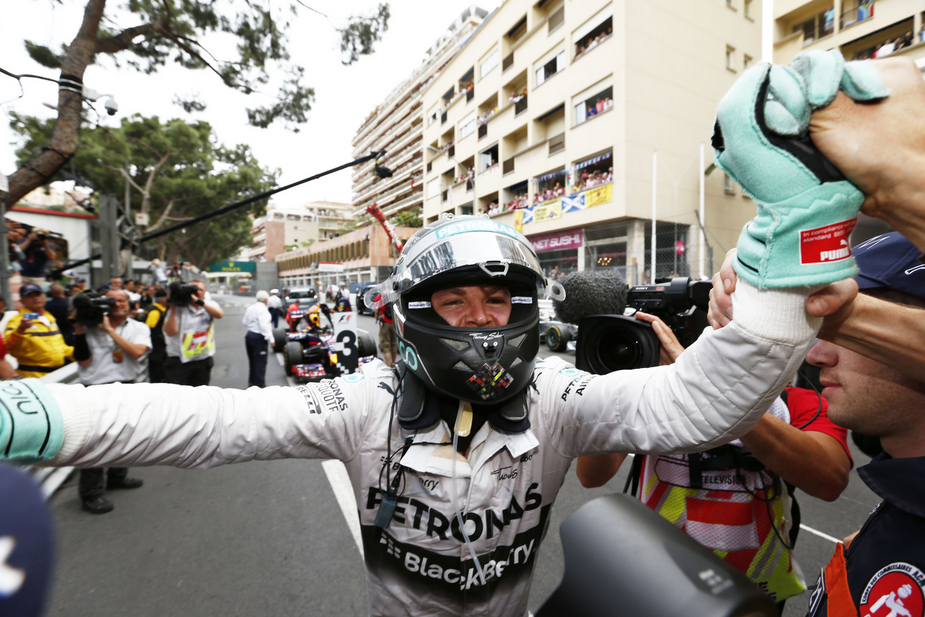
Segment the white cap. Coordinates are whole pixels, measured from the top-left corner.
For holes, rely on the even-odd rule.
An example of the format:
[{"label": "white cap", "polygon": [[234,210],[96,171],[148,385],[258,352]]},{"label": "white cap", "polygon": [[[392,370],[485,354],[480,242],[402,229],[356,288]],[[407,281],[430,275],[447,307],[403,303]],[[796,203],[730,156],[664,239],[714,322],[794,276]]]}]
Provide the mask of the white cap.
[{"label": "white cap", "polygon": [[272,289],[271,289],[269,293],[272,295],[278,295],[279,292],[278,289],[274,288]]},{"label": "white cap", "polygon": [[256,296],[256,300],[259,302],[264,302],[268,300],[269,296],[270,295],[266,292],[267,291],[261,290],[257,292]]}]

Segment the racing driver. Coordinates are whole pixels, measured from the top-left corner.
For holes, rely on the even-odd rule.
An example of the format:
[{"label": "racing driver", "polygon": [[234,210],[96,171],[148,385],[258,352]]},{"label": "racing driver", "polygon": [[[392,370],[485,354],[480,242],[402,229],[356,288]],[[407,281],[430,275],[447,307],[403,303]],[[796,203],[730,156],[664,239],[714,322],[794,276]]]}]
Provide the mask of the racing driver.
[{"label": "racing driver", "polygon": [[[777,277],[767,285],[739,268],[733,323],[720,330],[707,332],[671,365],[596,376],[579,371],[557,357],[538,361],[538,297],[564,297],[562,287],[545,279],[531,243],[520,232],[481,215],[441,219],[422,228],[408,241],[389,278],[367,295],[367,306],[391,302],[400,360],[392,370],[377,360],[356,373],[299,387],[241,390],[149,384],[84,387],[25,380],[0,386],[0,450],[7,458],[48,461],[50,465],[109,466],[172,465],[189,469],[280,458],[335,458],[345,462],[359,510],[366,564],[369,612],[374,615],[525,615],[533,571],[555,497],[575,456],[613,452],[684,453],[709,449],[745,434],[763,416],[805,357],[821,321],[808,316],[803,306],[809,294],[829,282],[853,275],[853,261],[822,265],[816,278],[791,273],[787,250],[756,254],[759,275]],[[742,180],[741,167],[769,168],[762,156],[778,156],[777,178],[766,190],[805,191],[811,176],[801,166],[798,181],[786,182],[793,158],[753,147],[736,160],[736,139],[748,137],[753,101],[721,117],[726,141],[717,145],[719,165]],[[825,226],[860,206],[835,211],[829,202],[812,197],[799,212],[799,225]],[[743,75],[746,100],[767,73]],[[751,225],[761,231],[770,222],[760,214]],[[780,231],[774,242],[785,242],[790,232]],[[829,187],[833,183],[816,179],[815,187]],[[758,186],[755,198],[769,200]],[[741,131],[727,130],[740,119]],[[779,211],[771,219],[787,221]]]}]

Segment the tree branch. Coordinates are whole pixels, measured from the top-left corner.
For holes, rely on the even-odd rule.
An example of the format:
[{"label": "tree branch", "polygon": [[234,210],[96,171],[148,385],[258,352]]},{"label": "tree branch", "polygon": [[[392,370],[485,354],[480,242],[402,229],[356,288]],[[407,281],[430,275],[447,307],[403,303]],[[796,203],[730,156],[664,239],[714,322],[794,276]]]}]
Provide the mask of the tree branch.
[{"label": "tree branch", "polygon": [[125,29],[116,36],[97,39],[95,47],[95,53],[99,53],[114,54],[130,48],[134,41],[139,35],[146,36],[151,33],[166,30],[166,24],[163,19],[158,21]]}]

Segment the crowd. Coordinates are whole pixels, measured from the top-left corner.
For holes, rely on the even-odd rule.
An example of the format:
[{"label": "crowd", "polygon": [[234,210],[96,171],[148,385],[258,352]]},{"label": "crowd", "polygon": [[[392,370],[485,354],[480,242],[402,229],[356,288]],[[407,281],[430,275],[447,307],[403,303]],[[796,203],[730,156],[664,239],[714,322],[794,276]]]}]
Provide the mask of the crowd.
[{"label": "crowd", "polygon": [[487,124],[490,118],[498,111],[498,107],[496,105],[494,108],[486,112],[480,116],[476,118],[477,126],[480,127]]},{"label": "crowd", "polygon": [[575,187],[573,192],[578,192],[613,182],[613,168],[611,167],[605,172],[602,170],[595,170],[591,171],[585,170],[578,175]]},{"label": "crowd", "polygon": [[606,40],[613,34],[612,26],[585,42],[576,45],[575,54],[573,60],[592,50],[598,45]]},{"label": "crowd", "polygon": [[[212,322],[223,315],[221,308],[209,298],[203,280],[189,281],[192,287],[186,300],[171,299],[165,286],[169,279],[156,258],[151,265],[153,285],[116,276],[95,291],[87,290],[85,277],[75,277],[73,284],[50,283],[40,276],[28,278],[19,288],[21,308],[7,320],[0,344],[0,379],[16,379],[44,376],[73,362],[78,365],[78,381],[86,386],[116,383],[173,383],[191,385],[209,385],[214,349]],[[128,489],[141,487],[142,481],[127,477],[127,468],[109,468],[105,481],[102,468],[81,469],[79,492],[83,509],[96,515],[111,511],[113,506],[103,495],[104,489]],[[179,273],[181,266],[175,263],[173,273]],[[7,357],[16,359],[15,370]]]},{"label": "crowd", "polygon": [[[400,359],[395,369],[374,361],[356,375],[298,388],[251,390],[114,385],[104,390],[31,381],[0,391],[10,422],[0,425],[3,457],[95,469],[115,463],[203,468],[255,460],[310,458],[342,460],[357,496],[370,614],[524,614],[548,515],[574,459],[583,485],[606,481],[628,452],[633,454],[639,499],[748,576],[777,603],[807,590],[794,556],[797,524],[791,485],[816,498],[832,501],[844,490],[853,463],[845,440],[848,428],[877,441],[871,462],[857,473],[883,500],[855,535],[839,544],[814,589],[808,615],[921,615],[925,571],[925,331],[921,317],[925,302],[925,124],[919,112],[925,101],[925,84],[916,65],[905,59],[843,64],[838,51],[815,52],[801,68],[807,88],[791,88],[793,75],[763,65],[745,73],[719,105],[713,141],[716,165],[746,188],[760,206],[712,282],[707,330],[685,351],[661,319],[643,315],[661,341],[660,366],[592,376],[556,358],[537,359],[537,303],[543,292],[566,301],[560,286],[549,283],[529,240],[514,230],[464,216],[440,220],[423,227],[406,245],[389,278],[376,288],[375,302],[391,307]],[[107,320],[93,342],[74,340],[77,361],[114,363],[113,375],[144,355],[147,342]],[[808,248],[803,229],[847,236],[860,209],[898,228],[845,252],[838,243]],[[786,388],[805,360],[820,369],[821,395]],[[128,312],[128,293],[111,289],[114,317]],[[819,154],[792,137],[801,117]],[[769,91],[784,112],[761,114]],[[199,322],[190,322],[189,340],[208,338]],[[677,590],[656,594],[641,589],[653,607]],[[134,487],[119,471],[111,478],[122,488]],[[604,181],[612,172],[588,174],[587,183]],[[207,305],[200,287],[195,305]]]},{"label": "crowd", "polygon": [[925,41],[925,24],[918,33],[918,42],[910,29],[904,36],[892,38],[878,44],[870,54],[864,53],[860,54],[855,58],[856,60],[875,59],[881,59],[899,51]]},{"label": "crowd", "polygon": [[537,204],[564,196],[565,194],[565,187],[558,182],[556,182],[552,187],[548,187],[538,191],[537,192],[534,197],[533,203]]},{"label": "crowd", "polygon": [[609,111],[613,108],[613,102],[612,98],[604,96],[606,97],[597,97],[596,102],[592,105],[586,103],[585,112],[585,120],[590,119],[599,114],[604,112]]},{"label": "crowd", "polygon": [[527,86],[524,86],[521,92],[514,91],[513,90],[509,96],[509,104],[515,104],[519,102],[527,96]]}]

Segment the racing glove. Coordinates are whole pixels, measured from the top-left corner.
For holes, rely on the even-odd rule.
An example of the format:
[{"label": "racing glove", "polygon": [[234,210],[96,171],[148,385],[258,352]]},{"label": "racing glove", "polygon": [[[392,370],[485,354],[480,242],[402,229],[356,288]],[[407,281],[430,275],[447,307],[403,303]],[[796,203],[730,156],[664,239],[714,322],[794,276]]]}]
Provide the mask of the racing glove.
[{"label": "racing glove", "polygon": [[744,227],[739,239],[735,270],[737,275],[760,288],[823,285],[856,275],[857,270],[847,241],[865,197],[813,145],[808,130],[812,110],[830,104],[840,89],[857,101],[870,101],[889,96],[875,67],[863,62],[846,63],[838,51],[801,53],[790,67],[763,63],[745,72],[720,103],[713,138],[716,164],[742,186],[757,203],[757,216]]},{"label": "racing glove", "polygon": [[62,445],[64,432],[63,419],[54,398],[44,384],[37,379],[31,378],[17,381],[5,381],[0,387],[0,459],[11,459],[28,464],[51,459],[58,451]]}]

